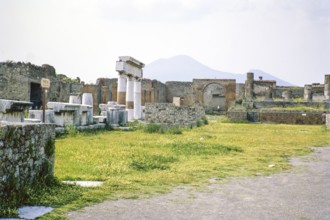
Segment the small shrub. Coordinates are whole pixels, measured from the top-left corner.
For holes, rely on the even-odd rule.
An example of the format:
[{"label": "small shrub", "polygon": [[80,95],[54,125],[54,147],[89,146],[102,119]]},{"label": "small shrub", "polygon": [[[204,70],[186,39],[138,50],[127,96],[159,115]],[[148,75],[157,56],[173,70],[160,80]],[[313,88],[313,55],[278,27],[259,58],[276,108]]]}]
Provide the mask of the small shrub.
[{"label": "small shrub", "polygon": [[67,126],[65,127],[66,133],[66,134],[70,135],[75,136],[79,134],[79,132],[76,127],[72,126]]},{"label": "small shrub", "polygon": [[144,127],[144,131],[147,133],[163,133],[163,130],[160,124],[150,123],[152,124],[149,124]]},{"label": "small shrub", "polygon": [[203,117],[203,121],[204,125],[208,125],[209,123],[207,118],[205,117]]},{"label": "small shrub", "polygon": [[243,101],[243,99],[237,99],[235,102],[236,104],[241,105]]},{"label": "small shrub", "polygon": [[182,134],[182,130],[178,128],[171,128],[167,130],[166,133],[170,134],[174,134],[177,135],[178,134]]},{"label": "small shrub", "polygon": [[196,125],[197,127],[201,127],[203,124],[203,123],[200,119],[196,119]]}]

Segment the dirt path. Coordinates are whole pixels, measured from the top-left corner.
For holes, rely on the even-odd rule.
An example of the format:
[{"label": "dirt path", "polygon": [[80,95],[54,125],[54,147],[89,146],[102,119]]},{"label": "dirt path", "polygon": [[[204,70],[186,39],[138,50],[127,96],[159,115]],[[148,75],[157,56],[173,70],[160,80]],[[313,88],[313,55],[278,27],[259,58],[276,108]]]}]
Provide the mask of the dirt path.
[{"label": "dirt path", "polygon": [[265,177],[258,177],[238,178],[224,184],[213,184],[208,187],[202,192],[198,192],[186,187],[177,188],[168,194],[140,200],[129,200],[107,201],[84,209],[80,211],[74,212],[67,214],[71,220],[92,219],[168,219],[254,219],[294,219],[303,220],[307,219],[330,220],[330,147],[326,148],[315,148],[315,152],[304,157],[291,159],[291,162],[295,167],[290,171]]}]

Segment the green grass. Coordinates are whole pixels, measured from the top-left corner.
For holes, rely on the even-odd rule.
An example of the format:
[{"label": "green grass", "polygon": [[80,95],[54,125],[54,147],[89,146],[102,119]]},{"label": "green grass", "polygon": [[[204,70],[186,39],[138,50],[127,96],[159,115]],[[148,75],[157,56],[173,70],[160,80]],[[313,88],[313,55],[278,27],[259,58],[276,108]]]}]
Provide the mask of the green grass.
[{"label": "green grass", "polygon": [[[175,186],[187,184],[194,186],[203,186],[208,183],[208,179],[215,178],[222,180],[238,176],[244,176],[265,175],[289,169],[288,157],[303,155],[311,151],[307,146],[322,146],[329,145],[329,133],[324,126],[285,125],[267,124],[249,124],[223,123],[227,119],[223,117],[211,116],[208,120],[208,125],[188,130],[178,134],[169,132],[159,133],[147,133],[140,129],[131,132],[117,131],[101,131],[89,134],[80,133],[73,136],[62,137],[56,140],[56,152],[55,175],[59,180],[100,180],[105,182],[101,187],[86,189],[75,186],[58,186],[46,193],[40,193],[47,196],[43,197],[43,203],[57,208],[51,213],[40,219],[61,219],[66,212],[108,199],[127,198],[139,198],[154,194],[167,192]],[[268,164],[277,165],[269,169]]]}]

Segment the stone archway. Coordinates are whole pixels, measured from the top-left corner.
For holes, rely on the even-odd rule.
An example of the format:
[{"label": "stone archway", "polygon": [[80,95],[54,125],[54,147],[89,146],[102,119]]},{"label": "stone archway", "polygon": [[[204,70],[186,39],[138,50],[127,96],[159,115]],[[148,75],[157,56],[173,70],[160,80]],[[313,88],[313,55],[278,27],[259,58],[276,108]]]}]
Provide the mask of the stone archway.
[{"label": "stone archway", "polygon": [[[219,84],[217,83],[210,83],[212,84],[208,84],[204,89],[203,94],[203,102],[207,113],[211,113],[215,111],[226,111],[226,105],[225,88]],[[219,106],[219,110],[218,108]]]}]

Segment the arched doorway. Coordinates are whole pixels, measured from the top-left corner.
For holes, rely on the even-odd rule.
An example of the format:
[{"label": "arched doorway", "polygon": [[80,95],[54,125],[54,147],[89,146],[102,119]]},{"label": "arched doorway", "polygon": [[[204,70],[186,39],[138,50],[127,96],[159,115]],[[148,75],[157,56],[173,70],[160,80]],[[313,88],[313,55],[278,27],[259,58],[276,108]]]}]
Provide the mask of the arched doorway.
[{"label": "arched doorway", "polygon": [[215,112],[218,111],[225,111],[226,109],[226,103],[225,92],[225,88],[219,84],[215,83],[211,83],[204,88],[203,95],[203,100],[206,112],[209,113]]}]

